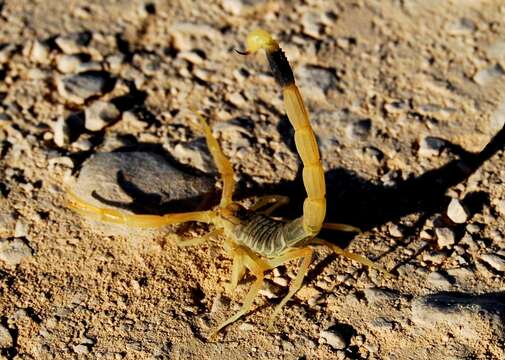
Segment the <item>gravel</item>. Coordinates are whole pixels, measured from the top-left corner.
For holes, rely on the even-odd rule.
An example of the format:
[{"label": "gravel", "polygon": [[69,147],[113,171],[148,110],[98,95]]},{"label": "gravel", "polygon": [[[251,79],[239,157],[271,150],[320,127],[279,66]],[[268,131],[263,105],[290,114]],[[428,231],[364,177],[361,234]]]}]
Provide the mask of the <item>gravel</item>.
[{"label": "gravel", "polygon": [[92,131],[99,131],[103,129],[103,128],[117,120],[121,114],[117,107],[113,104],[108,102],[102,101],[94,101],[90,106],[86,107],[85,112],[85,129]]},{"label": "gravel", "polygon": [[24,260],[32,256],[32,251],[30,247],[26,243],[24,240],[17,238],[11,240],[7,239],[0,240],[0,261],[2,261],[6,264],[10,266],[15,266],[20,264]]},{"label": "gravel", "polygon": [[101,71],[88,71],[77,74],[59,77],[57,78],[56,83],[57,89],[59,93],[64,99],[77,104],[82,104],[89,98],[102,95],[112,90],[114,83],[114,79],[107,72]]},{"label": "gravel", "polygon": [[440,227],[442,228],[437,228],[436,227],[435,232],[437,239],[437,243],[440,249],[441,248],[447,248],[454,244],[455,242],[455,235],[453,230],[449,228],[445,227]]},{"label": "gravel", "polygon": [[450,220],[457,224],[462,224],[466,222],[467,221],[469,216],[469,212],[459,200],[453,198],[450,202],[447,211],[447,216],[448,216]]},{"label": "gravel", "polygon": [[494,254],[488,253],[486,254],[480,255],[480,259],[496,270],[501,272],[505,272],[505,260],[504,258]]},{"label": "gravel", "polygon": [[325,343],[329,345],[334,349],[344,349],[348,346],[347,342],[342,334],[332,327],[328,328],[330,329],[323,330],[319,332],[320,339],[323,339]]}]

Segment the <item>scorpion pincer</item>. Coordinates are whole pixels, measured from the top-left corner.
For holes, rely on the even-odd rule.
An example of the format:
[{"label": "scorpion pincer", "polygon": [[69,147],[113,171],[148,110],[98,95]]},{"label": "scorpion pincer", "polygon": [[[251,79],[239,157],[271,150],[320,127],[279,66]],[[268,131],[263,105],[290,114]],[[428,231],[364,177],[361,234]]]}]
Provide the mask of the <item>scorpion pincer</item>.
[{"label": "scorpion pincer", "polygon": [[[194,221],[213,224],[217,230],[211,232],[223,234],[225,249],[232,259],[231,279],[228,287],[230,291],[234,289],[247,270],[254,275],[255,279],[239,311],[216,327],[210,335],[215,335],[222,329],[237,320],[248,312],[263,284],[265,272],[295,259],[302,259],[298,273],[292,282],[288,292],[278,304],[269,319],[269,330],[282,308],[300,288],[310,265],[313,253],[313,245],[322,245],[327,246],[337,253],[365,265],[387,272],[366,258],[349,252],[325,240],[316,237],[322,228],[360,232],[357,228],[346,224],[324,223],[326,208],[326,190],[324,174],[316,139],[309,120],[308,113],[294,78],[293,72],[283,51],[269,33],[263,30],[254,30],[247,36],[245,55],[264,50],[276,82],[281,86],[286,114],[294,129],[295,145],[303,165],[303,181],[307,196],[304,202],[302,216],[288,222],[272,219],[271,214],[275,209],[289,201],[288,197],[277,195],[262,196],[249,210],[232,200],[235,184],[233,170],[228,158],[224,155],[208,124],[202,116],[198,115],[208,146],[222,178],[223,186],[220,204],[212,210],[160,215],[133,214],[109,208],[94,206],[71,193],[69,207],[82,215],[106,222],[142,227],[158,227],[190,221]],[[191,246],[208,239],[204,237],[195,241],[189,240]],[[188,245],[187,241],[181,245]]]}]

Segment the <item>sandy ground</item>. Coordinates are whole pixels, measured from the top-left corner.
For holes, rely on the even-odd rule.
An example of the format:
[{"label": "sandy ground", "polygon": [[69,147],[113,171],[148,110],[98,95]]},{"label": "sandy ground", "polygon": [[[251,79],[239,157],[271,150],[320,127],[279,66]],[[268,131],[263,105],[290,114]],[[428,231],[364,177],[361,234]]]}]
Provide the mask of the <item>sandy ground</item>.
[{"label": "sandy ground", "polygon": [[[503,126],[505,122],[505,6],[501,0],[279,1],[245,0],[200,1],[3,1],[0,5],[0,352],[5,359],[494,359],[504,359],[505,273],[505,167]],[[83,219],[65,206],[68,187],[93,202],[137,212],[158,213],[196,204],[203,193],[219,194],[216,171],[190,108],[195,106],[206,114],[235,171],[238,186],[235,197],[247,205],[250,197],[278,193],[290,196],[292,205],[277,215],[293,219],[301,214],[304,195],[299,162],[277,87],[262,56],[242,57],[232,50],[241,47],[248,32],[258,26],[269,30],[280,42],[292,64],[318,138],[327,179],[329,221],[350,223],[365,230],[356,237],[338,233],[322,233],[326,238],[387,268],[395,276],[386,276],[319,247],[303,287],[281,312],[272,334],[265,329],[268,318],[296,272],[296,261],[271,273],[251,312],[210,341],[207,337],[212,328],[237,311],[254,277],[246,276],[234,293],[224,290],[232,266],[218,237],[198,247],[176,247],[174,232],[196,239],[210,229],[194,224],[182,229],[140,230]],[[155,159],[145,161],[122,155],[117,163],[92,163],[95,153],[153,152]],[[137,193],[123,191],[123,184],[132,184]]]}]

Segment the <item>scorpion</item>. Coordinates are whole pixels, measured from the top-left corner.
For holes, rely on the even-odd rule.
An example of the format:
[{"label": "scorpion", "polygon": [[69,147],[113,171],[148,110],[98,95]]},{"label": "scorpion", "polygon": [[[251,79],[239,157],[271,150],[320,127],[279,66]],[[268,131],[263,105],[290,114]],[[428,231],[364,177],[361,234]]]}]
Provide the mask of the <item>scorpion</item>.
[{"label": "scorpion", "polygon": [[[216,228],[210,234],[217,233],[224,236],[224,249],[232,259],[231,278],[227,285],[228,291],[233,291],[247,270],[254,275],[255,279],[239,311],[217,326],[211,333],[210,338],[249,312],[255,299],[262,287],[266,272],[295,259],[302,259],[298,271],[289,288],[288,292],[276,306],[268,321],[268,330],[272,330],[275,319],[283,307],[301,287],[312,260],[315,245],[327,246],[336,253],[383,272],[388,273],[369,259],[345,250],[326,240],[316,237],[322,228],[350,232],[361,232],[358,228],[346,224],[324,223],[326,211],[326,189],[324,172],[315,135],[310,123],[308,113],[296,83],[292,69],[284,53],[275,39],[266,31],[258,29],[249,33],[246,40],[246,50],[238,53],[245,55],[264,50],[275,80],[281,87],[286,114],[294,130],[295,145],[303,166],[303,182],[307,195],[303,205],[303,215],[291,221],[282,221],[271,217],[272,212],[289,201],[289,197],[278,195],[261,196],[253,206],[246,208],[232,199],[235,187],[234,173],[229,159],[225,156],[205,119],[197,113],[208,147],[222,179],[222,192],[220,202],[216,209],[160,215],[133,214],[110,208],[94,206],[70,192],[68,206],[81,215],[105,222],[140,227],[159,227],[192,221],[211,224]],[[207,240],[206,236],[201,238],[184,241],[182,245],[195,245]]]}]

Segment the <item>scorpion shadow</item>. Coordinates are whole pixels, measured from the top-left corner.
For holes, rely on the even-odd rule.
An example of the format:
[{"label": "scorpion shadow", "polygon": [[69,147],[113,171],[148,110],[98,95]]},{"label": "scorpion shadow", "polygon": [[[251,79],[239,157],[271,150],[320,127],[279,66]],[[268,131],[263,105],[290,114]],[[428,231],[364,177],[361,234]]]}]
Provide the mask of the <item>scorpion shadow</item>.
[{"label": "scorpion shadow", "polygon": [[[374,184],[342,168],[335,168],[327,171],[325,175],[327,184],[327,222],[343,222],[355,225],[364,230],[368,230],[385,224],[389,222],[395,222],[407,215],[414,213],[423,213],[428,217],[433,214],[442,211],[450,200],[445,194],[448,189],[466,180],[474,173],[489,159],[499,151],[505,149],[505,126],[490,140],[483,150],[477,153],[468,152],[456,145],[448,143],[446,148],[459,157],[440,167],[426,172],[419,176],[396,182],[394,186],[387,186]],[[302,204],[305,197],[305,192],[300,191],[301,181],[301,168],[294,181],[286,182],[267,188],[261,189],[267,193],[278,193],[289,195],[294,204]],[[485,204],[489,203],[488,195],[482,192],[475,192],[467,195],[464,201],[468,207],[476,213]]]}]

